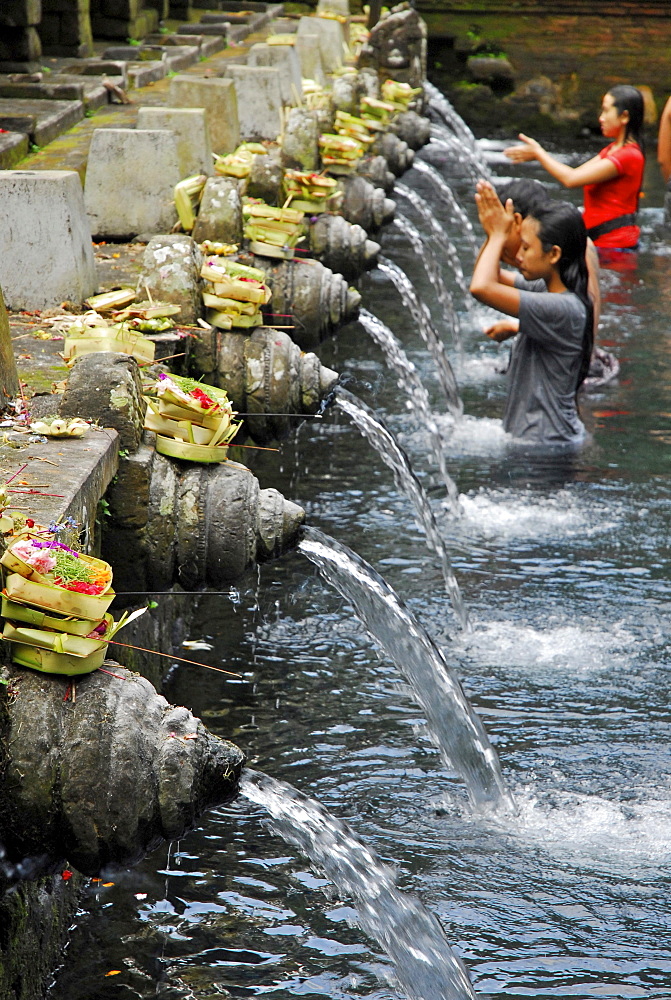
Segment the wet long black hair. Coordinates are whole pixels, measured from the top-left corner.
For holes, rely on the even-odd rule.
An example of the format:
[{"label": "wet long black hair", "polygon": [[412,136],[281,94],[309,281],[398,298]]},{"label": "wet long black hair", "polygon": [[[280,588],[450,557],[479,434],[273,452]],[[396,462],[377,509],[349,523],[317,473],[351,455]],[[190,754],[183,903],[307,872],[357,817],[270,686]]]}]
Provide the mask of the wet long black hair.
[{"label": "wet long black hair", "polygon": [[629,111],[629,120],[626,124],[624,142],[633,141],[637,143],[645,156],[643,133],[644,119],[644,100],[640,91],[632,85],[615,85],[607,92],[613,99],[614,105],[620,115],[625,111]]},{"label": "wet long black hair", "polygon": [[588,274],[585,256],[587,245],[587,234],[582,215],[573,204],[563,201],[550,201],[545,204],[536,206],[530,216],[538,222],[538,235],[544,252],[549,252],[555,245],[561,249],[561,256],[558,263],[559,274],[566,288],[578,296],[586,307],[586,318],[583,336],[581,360],[576,387],[577,392],[588,373],[593,347],[593,306],[588,293]]}]

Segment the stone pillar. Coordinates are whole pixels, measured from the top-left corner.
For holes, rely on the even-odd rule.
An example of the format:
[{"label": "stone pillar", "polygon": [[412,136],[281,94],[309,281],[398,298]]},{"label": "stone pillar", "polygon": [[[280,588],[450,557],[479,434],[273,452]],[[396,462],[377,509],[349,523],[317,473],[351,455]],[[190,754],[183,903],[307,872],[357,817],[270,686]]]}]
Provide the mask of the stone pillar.
[{"label": "stone pillar", "polygon": [[232,79],[236,91],[241,140],[258,141],[265,139],[276,139],[281,131],[282,94],[279,70],[272,67],[239,65],[231,65],[226,68],[226,76]]},{"label": "stone pillar", "polygon": [[157,233],[170,232],[178,217],[174,202],[174,188],[180,179],[176,139],[174,132],[166,130],[121,129],[98,129],[94,131],[90,147],[85,184],[85,201],[91,230],[96,236],[115,239],[128,239],[141,233]]},{"label": "stone pillar", "polygon": [[94,0],[91,10],[91,25],[95,37],[114,39],[141,39],[158,29],[159,12],[152,3],[145,3],[145,0]]},{"label": "stone pillar", "polygon": [[138,281],[138,294],[143,298],[150,295],[156,300],[180,306],[181,310],[178,318],[179,324],[194,325],[202,314],[202,297],[200,273],[203,261],[202,253],[194,239],[186,234],[168,234],[154,237],[148,244],[143,257],[143,268]]},{"label": "stone pillar", "polygon": [[142,106],[138,109],[137,128],[143,130],[167,129],[173,131],[176,136],[179,171],[181,179],[198,174],[212,175],[213,171],[213,160],[211,143],[205,110],[201,108],[179,108]]},{"label": "stone pillar", "polygon": [[0,4],[0,72],[34,72],[39,70],[42,47],[37,29],[42,15],[40,0],[3,0]]},{"label": "stone pillar", "polygon": [[93,56],[93,39],[90,16],[90,0],[42,0],[42,18],[38,28],[43,50],[46,55],[61,56],[72,56],[78,58]]},{"label": "stone pillar", "polygon": [[96,291],[95,267],[90,233],[79,176],[75,171],[11,171],[0,171],[0,202],[3,214],[3,223],[0,227],[0,286],[3,290],[7,307],[12,310],[35,310],[55,307],[65,300],[80,303]]},{"label": "stone pillar", "polygon": [[205,109],[213,152],[223,155],[232,152],[240,143],[240,128],[238,114],[238,104],[234,82],[230,79],[206,79],[183,74],[170,79],[169,102],[172,107],[193,107]]}]

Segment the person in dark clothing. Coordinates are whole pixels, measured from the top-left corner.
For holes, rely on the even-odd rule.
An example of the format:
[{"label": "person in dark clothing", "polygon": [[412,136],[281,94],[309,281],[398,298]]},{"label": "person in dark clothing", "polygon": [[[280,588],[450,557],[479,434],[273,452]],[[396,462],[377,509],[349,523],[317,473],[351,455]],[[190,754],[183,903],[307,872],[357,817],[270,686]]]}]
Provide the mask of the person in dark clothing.
[{"label": "person in dark clothing", "polygon": [[585,258],[587,236],[581,214],[574,206],[564,202],[540,203],[520,224],[520,245],[516,259],[521,275],[500,269],[500,262],[511,236],[515,220],[512,201],[508,199],[504,209],[491,185],[478,185],[476,201],[487,240],[476,263],[471,283],[471,292],[479,301],[519,319],[519,332],[505,331],[489,335],[499,342],[516,335],[509,373],[509,387],[503,423],[504,430],[523,443],[541,445],[578,445],[586,433],[577,411],[576,394],[589,369],[593,340],[593,307],[587,291],[588,276]]},{"label": "person in dark clothing", "polygon": [[[504,183],[495,189],[502,205],[509,199],[513,202],[514,222],[504,248],[502,259],[505,264],[516,267],[516,257],[519,250],[521,221],[527,216],[533,213],[535,207],[545,205],[552,202],[545,185],[538,180],[523,178]],[[583,384],[586,389],[596,389],[610,381],[618,375],[620,368],[619,362],[613,354],[602,349],[595,344],[588,374]],[[587,244],[586,262],[588,273],[588,293],[592,302],[594,321],[593,335],[596,340],[601,310],[601,297],[599,279],[599,258],[593,242],[588,237]],[[511,331],[511,335],[517,332],[518,324],[510,319],[496,323],[485,331],[489,336],[493,332]]]}]

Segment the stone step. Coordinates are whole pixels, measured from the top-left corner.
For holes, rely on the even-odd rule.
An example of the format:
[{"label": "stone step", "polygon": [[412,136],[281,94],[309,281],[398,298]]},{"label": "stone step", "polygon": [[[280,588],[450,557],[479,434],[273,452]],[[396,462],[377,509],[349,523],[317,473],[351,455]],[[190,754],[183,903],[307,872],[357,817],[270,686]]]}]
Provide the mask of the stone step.
[{"label": "stone step", "polygon": [[12,99],[0,98],[0,128],[27,134],[33,144],[41,147],[68,130],[85,116],[85,107],[82,101],[71,101],[28,99]]},{"label": "stone step", "polygon": [[35,82],[14,82],[9,75],[0,75],[0,98],[76,101],[82,101],[87,111],[94,110],[108,103],[108,93],[99,81],[94,80],[86,81],[75,75],[51,74],[47,81]]},{"label": "stone step", "polygon": [[8,170],[14,167],[28,154],[30,142],[27,134],[11,131],[0,132],[0,170]]}]

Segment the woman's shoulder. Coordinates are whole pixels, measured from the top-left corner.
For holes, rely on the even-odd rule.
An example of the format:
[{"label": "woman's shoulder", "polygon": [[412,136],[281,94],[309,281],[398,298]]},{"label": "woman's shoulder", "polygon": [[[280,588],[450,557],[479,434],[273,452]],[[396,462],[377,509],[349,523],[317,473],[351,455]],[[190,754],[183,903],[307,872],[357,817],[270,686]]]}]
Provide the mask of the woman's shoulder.
[{"label": "woman's shoulder", "polygon": [[627,143],[620,147],[616,147],[613,143],[603,150],[601,155],[613,161],[619,166],[628,165],[632,164],[636,165],[644,163],[644,155],[638,143],[632,141]]}]

